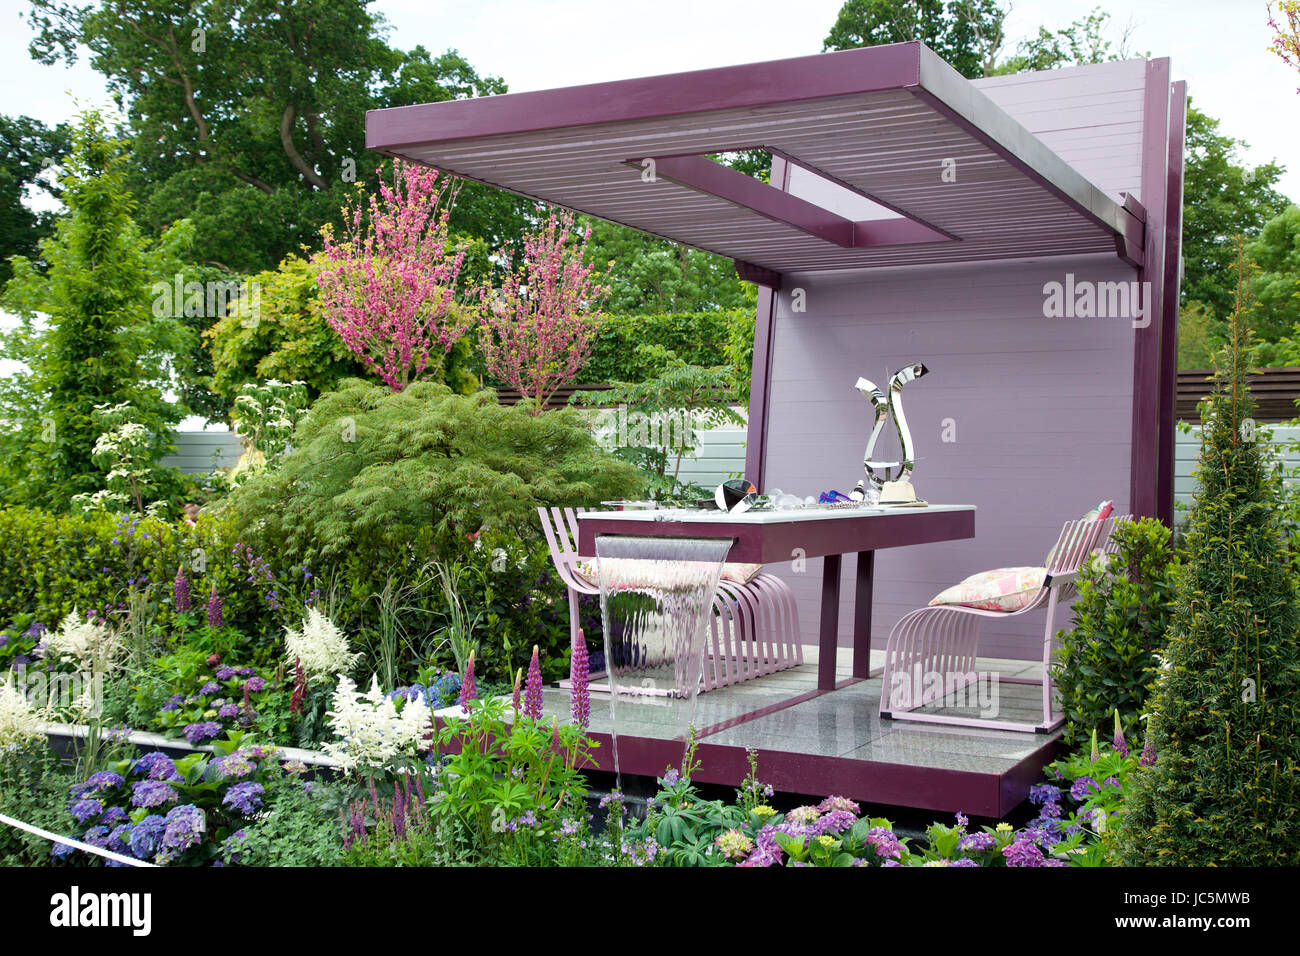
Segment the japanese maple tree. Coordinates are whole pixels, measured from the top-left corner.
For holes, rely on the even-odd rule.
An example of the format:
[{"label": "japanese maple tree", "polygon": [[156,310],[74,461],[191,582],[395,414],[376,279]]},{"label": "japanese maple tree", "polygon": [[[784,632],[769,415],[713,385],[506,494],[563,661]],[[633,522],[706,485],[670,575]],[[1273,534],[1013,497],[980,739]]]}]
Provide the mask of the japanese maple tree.
[{"label": "japanese maple tree", "polygon": [[415,381],[435,377],[442,367],[442,359],[472,323],[472,311],[455,307],[455,287],[465,256],[449,236],[448,219],[460,181],[439,171],[397,160],[391,185],[381,178],[379,188],[366,203],[348,201],[341,238],[328,227],[323,230],[325,264],[318,277],[329,323],[352,352],[396,393]]},{"label": "japanese maple tree", "polygon": [[[584,259],[591,229],[577,230],[572,213],[551,211],[542,227],[523,236],[523,253],[518,264],[504,279],[499,288],[484,287],[480,291],[482,314],[479,344],[487,369],[499,380],[511,386],[535,404],[532,414],[539,414],[556,390],[573,380],[589,358],[602,317],[598,303],[609,293],[595,267]],[[507,259],[506,249],[498,254]]]}]

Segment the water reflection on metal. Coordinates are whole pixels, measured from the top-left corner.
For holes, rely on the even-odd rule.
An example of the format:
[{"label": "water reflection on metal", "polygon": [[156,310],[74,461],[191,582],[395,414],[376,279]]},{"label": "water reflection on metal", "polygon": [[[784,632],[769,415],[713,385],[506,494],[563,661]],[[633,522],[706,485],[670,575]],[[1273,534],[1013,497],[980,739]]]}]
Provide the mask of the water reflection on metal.
[{"label": "water reflection on metal", "polygon": [[708,621],[724,560],[732,544],[731,538],[682,538],[599,535],[595,540],[607,671],[611,688],[610,703],[612,754],[617,777],[619,773],[618,748],[619,713],[635,707],[635,722],[667,723],[684,743],[693,719],[701,679]]}]

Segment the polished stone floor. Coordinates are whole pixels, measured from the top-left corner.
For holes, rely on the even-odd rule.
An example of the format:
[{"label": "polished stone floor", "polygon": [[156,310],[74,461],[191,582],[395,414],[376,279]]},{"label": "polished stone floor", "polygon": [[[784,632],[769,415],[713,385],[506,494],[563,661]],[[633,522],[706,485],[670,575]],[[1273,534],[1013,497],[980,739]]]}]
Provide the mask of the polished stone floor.
[{"label": "polished stone floor", "polygon": [[[805,662],[801,666],[699,695],[693,715],[687,703],[664,697],[618,702],[618,735],[666,739],[685,736],[691,724],[706,743],[942,769],[1004,774],[1052,739],[1052,735],[933,725],[878,719],[881,678],[868,680],[745,720],[748,716],[816,689],[817,647],[805,647]],[[1037,685],[999,683],[995,699],[985,683],[985,715],[996,712],[997,719],[1032,722],[1041,717],[1041,688]],[[1029,662],[980,658],[976,672],[1010,677],[1035,676],[1042,666]],[[609,696],[593,694],[591,730],[598,733],[611,732]],[[569,718],[569,691],[548,687],[544,693],[545,712]],[[842,650],[836,665],[841,679],[849,677],[850,653]],[[972,694],[969,707],[949,710],[963,716],[978,716],[980,702]],[[873,652],[873,667],[881,663],[882,652]]]}]

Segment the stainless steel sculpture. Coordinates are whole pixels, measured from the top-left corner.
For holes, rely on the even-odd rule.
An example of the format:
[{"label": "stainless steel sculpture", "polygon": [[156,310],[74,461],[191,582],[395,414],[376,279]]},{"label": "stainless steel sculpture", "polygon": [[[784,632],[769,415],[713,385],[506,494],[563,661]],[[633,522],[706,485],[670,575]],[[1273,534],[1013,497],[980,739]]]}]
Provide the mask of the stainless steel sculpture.
[{"label": "stainless steel sculpture", "polygon": [[[866,480],[870,481],[877,491],[888,481],[909,480],[914,466],[914,451],[910,433],[901,403],[901,386],[927,374],[929,370],[919,361],[901,369],[892,375],[889,381],[888,397],[871,381],[860,377],[855,387],[873,403],[875,420],[864,455],[864,467],[867,478],[859,481],[852,496],[856,501],[866,498]],[[899,439],[901,461],[873,461],[873,453],[887,416],[892,416]],[[890,474],[896,468],[898,473]]]}]

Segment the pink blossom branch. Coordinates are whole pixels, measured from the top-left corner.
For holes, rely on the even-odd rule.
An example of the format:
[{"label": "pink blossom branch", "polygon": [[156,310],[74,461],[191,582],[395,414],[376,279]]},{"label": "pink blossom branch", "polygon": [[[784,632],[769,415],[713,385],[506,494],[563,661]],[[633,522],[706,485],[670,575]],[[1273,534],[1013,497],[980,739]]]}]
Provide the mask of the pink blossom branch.
[{"label": "pink blossom branch", "polygon": [[396,392],[436,371],[435,348],[445,355],[468,330],[472,318],[468,311],[453,310],[456,286],[465,252],[454,247],[449,237],[448,218],[460,183],[434,170],[397,160],[392,185],[381,179],[378,194],[371,193],[368,204],[347,202],[342,240],[336,240],[330,228],[323,232],[326,265],[317,277],[327,309],[327,321],[354,354]]},{"label": "pink blossom branch", "polygon": [[540,413],[558,389],[573,381],[590,356],[602,316],[597,304],[609,291],[600,281],[594,266],[584,260],[591,229],[575,233],[573,214],[551,212],[541,229],[524,236],[522,264],[505,278],[499,290],[484,288],[479,291],[483,314],[480,344],[488,371],[535,403],[534,415]]}]

